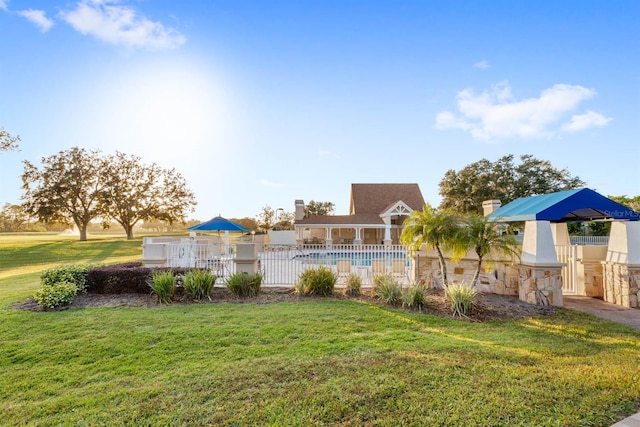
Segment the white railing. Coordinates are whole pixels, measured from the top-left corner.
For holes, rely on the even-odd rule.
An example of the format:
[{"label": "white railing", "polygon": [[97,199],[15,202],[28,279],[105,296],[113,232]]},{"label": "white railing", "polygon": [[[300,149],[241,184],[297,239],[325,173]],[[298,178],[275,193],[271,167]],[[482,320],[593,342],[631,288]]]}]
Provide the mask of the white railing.
[{"label": "white railing", "polygon": [[570,241],[572,245],[608,245],[609,240],[609,236],[570,236]]},{"label": "white railing", "polygon": [[172,243],[166,244],[167,257],[166,264],[167,267],[197,268],[202,268],[210,270],[216,275],[219,281],[235,272],[235,265],[234,261],[235,253],[235,248],[230,247],[228,254],[221,253],[225,250],[217,244],[201,244],[188,241]]},{"label": "white railing", "polygon": [[337,274],[339,279],[339,284],[344,282],[349,274],[355,274],[361,277],[363,285],[371,285],[376,274],[389,274],[397,277],[399,281],[407,282],[411,265],[405,249],[402,245],[311,245],[289,246],[272,246],[266,245],[260,253],[260,269],[263,274],[263,283],[270,285],[294,285],[305,270],[322,266],[329,268]]}]

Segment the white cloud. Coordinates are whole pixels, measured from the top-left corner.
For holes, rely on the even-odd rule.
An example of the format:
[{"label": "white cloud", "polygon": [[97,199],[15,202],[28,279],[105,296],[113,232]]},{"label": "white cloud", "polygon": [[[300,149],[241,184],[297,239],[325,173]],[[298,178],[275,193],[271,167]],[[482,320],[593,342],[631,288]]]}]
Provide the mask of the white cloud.
[{"label": "white cloud", "polygon": [[284,187],[284,184],[280,183],[276,183],[269,180],[263,178],[263,179],[260,180],[260,184],[263,186],[268,187]]},{"label": "white cloud", "polygon": [[487,91],[477,94],[471,89],[462,90],[456,95],[458,115],[448,111],[440,112],[436,117],[436,129],[460,129],[471,133],[474,138],[484,140],[507,138],[530,138],[551,137],[560,130],[571,131],[583,130],[593,126],[603,126],[611,120],[592,112],[581,115],[574,115],[571,122],[561,127],[558,124],[583,101],[596,95],[596,91],[577,85],[558,84],[541,92],[539,97],[520,100],[515,100],[509,82],[500,82]]},{"label": "white cloud", "polygon": [[474,67],[484,70],[489,69],[491,66],[487,60],[483,60],[479,61],[474,64]]},{"label": "white cloud", "polygon": [[7,7],[9,0],[0,0],[0,9],[7,11],[8,11],[8,7]]},{"label": "white cloud", "polygon": [[19,15],[22,16],[34,24],[44,33],[50,30],[54,24],[54,22],[46,17],[45,12],[41,10],[29,9],[27,10],[22,10],[15,12]]},{"label": "white cloud", "polygon": [[591,111],[586,112],[588,113],[577,115],[573,115],[570,122],[566,123],[562,126],[562,130],[569,132],[576,132],[585,130],[594,127],[602,127],[607,125],[612,119],[604,116],[604,115]]},{"label": "white cloud", "polygon": [[135,9],[121,5],[118,0],[83,0],[78,2],[75,9],[61,12],[61,17],[77,31],[83,34],[87,34],[105,42],[116,45],[121,45],[131,48],[161,49],[170,48],[175,48],[183,44],[186,40],[184,36],[174,29],[167,28],[160,23],[152,21],[143,16],[138,15]]}]

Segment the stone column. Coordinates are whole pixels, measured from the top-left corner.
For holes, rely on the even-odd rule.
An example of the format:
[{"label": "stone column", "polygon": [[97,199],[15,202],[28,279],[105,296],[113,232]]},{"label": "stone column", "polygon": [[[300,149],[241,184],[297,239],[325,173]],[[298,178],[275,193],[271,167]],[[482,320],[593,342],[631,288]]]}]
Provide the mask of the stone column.
[{"label": "stone column", "polygon": [[236,273],[254,274],[258,272],[258,262],[257,245],[254,243],[238,243],[236,246],[237,251],[234,260]]},{"label": "stone column", "polygon": [[541,305],[552,305],[561,307],[563,303],[562,292],[562,268],[564,263],[558,263],[550,221],[527,221],[525,225],[521,261],[519,267],[519,298],[527,303]]},{"label": "stone column", "polygon": [[640,307],[640,222],[616,221],[612,223],[606,259],[603,263],[604,297],[605,301],[626,307]]}]

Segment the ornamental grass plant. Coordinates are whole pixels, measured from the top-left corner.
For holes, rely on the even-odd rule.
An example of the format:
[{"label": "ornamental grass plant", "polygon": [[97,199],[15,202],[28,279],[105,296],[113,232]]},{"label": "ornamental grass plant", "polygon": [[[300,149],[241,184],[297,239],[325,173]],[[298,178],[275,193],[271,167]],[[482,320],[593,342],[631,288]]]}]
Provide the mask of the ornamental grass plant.
[{"label": "ornamental grass plant", "polygon": [[183,287],[188,297],[196,300],[200,300],[206,297],[210,299],[210,295],[216,280],[216,276],[211,272],[207,270],[192,270],[183,275]]},{"label": "ornamental grass plant", "polygon": [[337,278],[336,274],[330,269],[324,266],[319,266],[321,267],[306,270],[301,274],[297,283],[293,290],[300,295],[308,295],[329,296],[333,294]]},{"label": "ornamental grass plant", "polygon": [[402,306],[405,307],[419,310],[420,311],[425,307],[426,303],[424,292],[424,288],[416,285],[412,285],[402,290],[402,297],[401,295]]},{"label": "ornamental grass plant", "polygon": [[173,271],[168,271],[164,272],[158,272],[154,273],[149,284],[153,292],[157,297],[160,302],[170,304],[175,292],[176,282],[176,278]]},{"label": "ornamental grass plant", "polygon": [[238,297],[251,297],[259,295],[263,277],[259,272],[254,274],[240,273],[236,273],[230,276],[226,281],[226,287],[230,292]]},{"label": "ornamental grass plant", "polygon": [[361,293],[362,277],[354,273],[350,273],[347,278],[344,291],[345,295],[350,296],[359,296]]},{"label": "ornamental grass plant", "polygon": [[373,282],[373,293],[375,297],[389,305],[398,305],[402,300],[402,288],[399,282],[389,275],[384,274],[375,276]]},{"label": "ornamental grass plant", "polygon": [[454,282],[445,286],[445,293],[450,301],[453,316],[469,317],[468,316],[475,305],[475,301],[477,296],[477,291],[472,287],[463,283]]}]

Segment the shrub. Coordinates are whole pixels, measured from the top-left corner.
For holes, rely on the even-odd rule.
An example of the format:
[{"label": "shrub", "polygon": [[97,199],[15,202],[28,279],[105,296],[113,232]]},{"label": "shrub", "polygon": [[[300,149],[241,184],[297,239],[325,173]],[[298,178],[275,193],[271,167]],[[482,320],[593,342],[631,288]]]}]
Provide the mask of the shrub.
[{"label": "shrub", "polygon": [[97,264],[77,264],[73,265],[69,265],[52,268],[44,270],[41,275],[41,285],[52,285],[63,282],[72,283],[77,287],[78,292],[86,292],[87,286],[87,277],[90,270],[98,266]]},{"label": "shrub", "polygon": [[[87,276],[87,292],[101,294],[127,294],[131,293],[140,294],[148,294],[149,290],[149,282],[152,278],[154,273],[170,271],[168,268],[152,268],[143,267],[140,262],[124,263],[97,267],[90,270]],[[183,275],[192,270],[187,268],[171,268],[175,276]]]},{"label": "shrub", "polygon": [[90,270],[87,277],[88,281],[87,292],[101,294],[149,293],[149,288],[148,283],[152,276],[150,268],[142,267],[142,263],[125,263],[98,267]]},{"label": "shrub", "polygon": [[475,300],[477,295],[477,291],[474,288],[463,283],[451,283],[445,287],[445,293],[451,303],[452,312],[455,317],[457,315],[466,317],[470,314],[472,309],[475,305]]},{"label": "shrub", "polygon": [[261,273],[250,274],[244,273],[235,273],[227,278],[226,283],[226,287],[230,292],[238,297],[252,297],[258,295],[259,293],[263,277]]},{"label": "shrub", "polygon": [[174,294],[175,290],[176,277],[174,275],[173,271],[166,271],[164,272],[158,272],[154,273],[150,282],[149,281],[149,285],[158,298],[160,302],[169,304]]},{"label": "shrub", "polygon": [[78,292],[77,284],[66,281],[61,281],[53,284],[43,284],[41,288],[35,292],[34,298],[40,306],[44,308],[45,310],[67,305],[71,303]]},{"label": "shrub", "polygon": [[401,299],[403,307],[413,308],[417,309],[421,311],[425,307],[426,301],[424,295],[424,290],[422,287],[413,285],[415,286],[410,286],[403,290]]},{"label": "shrub", "polygon": [[390,305],[396,305],[401,302],[402,294],[402,288],[400,284],[389,275],[378,275],[374,277],[373,288],[374,295],[379,299]]},{"label": "shrub", "polygon": [[337,281],[337,275],[331,270],[324,266],[319,266],[321,267],[306,270],[300,275],[298,283],[296,287],[298,294],[328,296],[333,294],[334,288]]},{"label": "shrub", "polygon": [[216,276],[207,270],[193,270],[186,273],[183,278],[183,286],[186,293],[189,297],[198,300],[209,296],[216,280]]},{"label": "shrub", "polygon": [[359,296],[361,292],[362,278],[358,275],[352,272],[347,278],[345,289],[344,291],[346,295],[351,296]]}]

